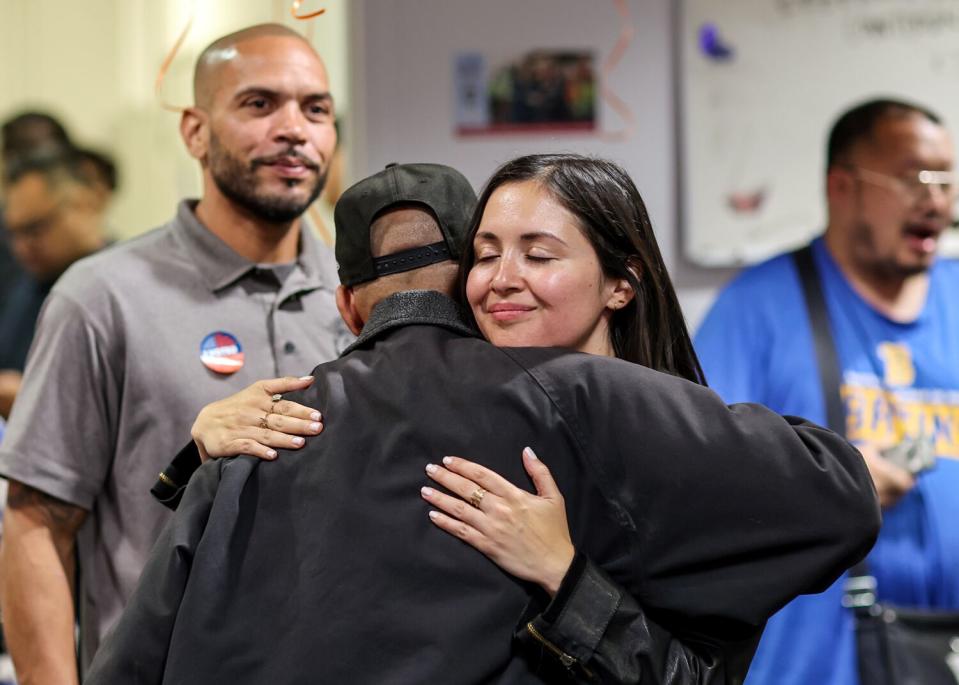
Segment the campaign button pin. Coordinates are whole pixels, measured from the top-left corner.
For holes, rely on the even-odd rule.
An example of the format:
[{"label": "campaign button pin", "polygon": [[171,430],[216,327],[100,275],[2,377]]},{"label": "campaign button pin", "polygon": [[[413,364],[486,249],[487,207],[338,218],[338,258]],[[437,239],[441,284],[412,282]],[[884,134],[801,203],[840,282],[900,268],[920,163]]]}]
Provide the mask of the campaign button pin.
[{"label": "campaign button pin", "polygon": [[233,335],[224,331],[215,331],[204,338],[200,346],[200,359],[207,368],[217,373],[228,375],[238,371],[244,364],[244,355],[240,341]]}]

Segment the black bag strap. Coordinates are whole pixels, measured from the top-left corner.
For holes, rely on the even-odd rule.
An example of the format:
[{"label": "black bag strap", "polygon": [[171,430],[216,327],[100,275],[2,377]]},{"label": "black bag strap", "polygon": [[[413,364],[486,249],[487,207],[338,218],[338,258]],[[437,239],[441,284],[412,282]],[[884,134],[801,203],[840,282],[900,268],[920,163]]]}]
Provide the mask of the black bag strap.
[{"label": "black bag strap", "polygon": [[[791,255],[797,268],[813,335],[816,358],[825,405],[828,428],[841,435],[845,435],[845,414],[840,393],[840,368],[818,271],[815,264],[812,245],[808,245],[794,251]],[[855,578],[871,577],[865,559],[850,568],[850,576]],[[873,578],[871,590],[875,591],[875,582]]]},{"label": "black bag strap", "polygon": [[810,244],[791,253],[798,271],[813,335],[817,362],[826,411],[827,428],[841,435],[845,435],[845,415],[840,393],[840,370],[826,305],[811,246]]}]

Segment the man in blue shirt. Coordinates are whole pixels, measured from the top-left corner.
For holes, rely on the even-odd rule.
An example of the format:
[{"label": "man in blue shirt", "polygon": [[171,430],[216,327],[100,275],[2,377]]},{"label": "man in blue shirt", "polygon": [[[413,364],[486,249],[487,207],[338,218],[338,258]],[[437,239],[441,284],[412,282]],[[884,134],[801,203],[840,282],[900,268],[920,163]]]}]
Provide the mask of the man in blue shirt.
[{"label": "man in blue shirt", "polygon": [[[937,116],[922,107],[899,101],[883,100],[864,103],[844,113],[831,130],[827,151],[826,188],[828,223],[824,234],[812,246],[841,370],[840,386],[848,436],[863,452],[884,508],[884,529],[867,563],[878,582],[878,597],[903,606],[959,608],[959,324],[959,262],[937,258],[939,239],[951,222],[956,193],[952,139]],[[745,271],[722,291],[697,335],[696,344],[709,383],[728,402],[758,401],[783,414],[796,414],[826,424],[826,412],[809,320],[796,266],[789,255],[781,255]],[[842,579],[821,595],[799,597],[769,622],[746,683],[750,685],[858,685],[853,615],[841,606]],[[909,440],[932,442],[937,459],[934,468],[916,477],[881,456],[881,451]]]}]

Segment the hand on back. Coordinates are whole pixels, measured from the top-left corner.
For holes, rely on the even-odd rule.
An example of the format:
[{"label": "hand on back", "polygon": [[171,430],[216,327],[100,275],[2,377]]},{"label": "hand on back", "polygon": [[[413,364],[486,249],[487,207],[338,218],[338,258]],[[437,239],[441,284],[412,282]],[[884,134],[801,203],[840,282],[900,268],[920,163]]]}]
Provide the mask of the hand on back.
[{"label": "hand on back", "polygon": [[437,526],[463,540],[484,554],[504,570],[521,579],[537,583],[553,597],[556,593],[572,562],[575,552],[569,533],[564,499],[548,469],[529,448],[523,451],[523,463],[537,490],[536,495],[522,490],[492,471],[476,463],[457,457],[444,457],[442,466],[430,464],[426,468],[428,476],[454,494],[448,495],[432,488],[422,488],[422,497],[440,510],[430,512],[430,518]]},{"label": "hand on back", "polygon": [[298,378],[285,377],[259,381],[232,396],[204,406],[190,431],[202,460],[247,454],[269,460],[277,457],[276,449],[299,449],[305,442],[304,436],[318,435],[323,430],[322,417],[319,411],[281,398],[283,394],[309,387],[314,379],[311,375]]}]

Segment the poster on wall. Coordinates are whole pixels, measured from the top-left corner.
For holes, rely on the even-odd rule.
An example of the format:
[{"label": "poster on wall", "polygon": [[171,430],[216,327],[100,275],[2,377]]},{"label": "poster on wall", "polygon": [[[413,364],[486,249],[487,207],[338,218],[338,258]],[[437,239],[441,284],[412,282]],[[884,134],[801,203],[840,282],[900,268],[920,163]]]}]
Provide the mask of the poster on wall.
[{"label": "poster on wall", "polygon": [[581,50],[535,50],[513,59],[492,62],[486,55],[476,52],[460,53],[454,57],[455,131],[461,136],[519,133],[593,132],[596,128],[597,90],[593,53]]}]

